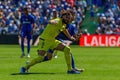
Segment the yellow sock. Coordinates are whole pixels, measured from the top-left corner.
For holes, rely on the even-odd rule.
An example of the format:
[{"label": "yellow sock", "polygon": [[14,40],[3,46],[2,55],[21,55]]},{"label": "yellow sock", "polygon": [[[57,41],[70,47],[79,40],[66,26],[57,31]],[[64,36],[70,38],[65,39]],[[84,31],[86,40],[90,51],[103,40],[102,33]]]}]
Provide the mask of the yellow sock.
[{"label": "yellow sock", "polygon": [[44,57],[45,56],[40,56],[34,59],[24,67],[27,69],[28,69],[32,66],[43,61]]},{"label": "yellow sock", "polygon": [[64,49],[65,59],[68,67],[68,71],[72,70],[72,66],[71,61],[72,61],[70,52],[70,48],[69,47],[65,47]]}]

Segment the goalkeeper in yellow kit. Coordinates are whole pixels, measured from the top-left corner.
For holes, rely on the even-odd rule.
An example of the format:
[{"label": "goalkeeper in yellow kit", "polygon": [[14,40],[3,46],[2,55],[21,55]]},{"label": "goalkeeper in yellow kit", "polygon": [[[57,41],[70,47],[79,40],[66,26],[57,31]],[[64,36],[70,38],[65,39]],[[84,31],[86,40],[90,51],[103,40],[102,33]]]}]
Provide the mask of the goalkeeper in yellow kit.
[{"label": "goalkeeper in yellow kit", "polygon": [[55,39],[57,35],[61,32],[65,32],[64,33],[69,39],[74,40],[76,39],[70,35],[66,29],[66,24],[69,24],[71,21],[72,16],[70,12],[68,11],[64,11],[61,15],[61,17],[59,18],[54,19],[49,22],[53,23],[57,23],[55,24],[48,24],[46,28],[41,35],[38,47],[38,57],[32,60],[30,63],[26,64],[27,65],[21,68],[21,73],[23,74],[27,71],[28,71],[29,68],[34,65],[38,63],[42,62],[46,54],[54,53],[51,51],[54,50],[59,50],[64,52],[65,58],[67,65],[68,69],[67,73],[70,74],[79,74],[81,73],[77,71],[72,68],[72,64],[71,63],[72,59],[71,58],[70,47],[67,46],[62,44],[61,41],[59,41]]}]

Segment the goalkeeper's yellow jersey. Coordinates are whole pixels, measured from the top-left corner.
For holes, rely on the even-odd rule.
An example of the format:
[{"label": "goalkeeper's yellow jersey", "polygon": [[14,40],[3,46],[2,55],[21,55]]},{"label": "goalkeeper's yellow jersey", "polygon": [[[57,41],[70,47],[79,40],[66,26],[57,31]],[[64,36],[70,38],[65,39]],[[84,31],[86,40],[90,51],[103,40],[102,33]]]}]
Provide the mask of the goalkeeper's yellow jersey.
[{"label": "goalkeeper's yellow jersey", "polygon": [[62,21],[62,19],[61,18],[57,18],[55,19],[51,19],[57,22],[57,24],[48,24],[47,26],[41,35],[42,40],[43,39],[50,40],[55,40],[55,38],[59,33],[65,29],[66,29],[66,25],[64,24],[63,26]]}]

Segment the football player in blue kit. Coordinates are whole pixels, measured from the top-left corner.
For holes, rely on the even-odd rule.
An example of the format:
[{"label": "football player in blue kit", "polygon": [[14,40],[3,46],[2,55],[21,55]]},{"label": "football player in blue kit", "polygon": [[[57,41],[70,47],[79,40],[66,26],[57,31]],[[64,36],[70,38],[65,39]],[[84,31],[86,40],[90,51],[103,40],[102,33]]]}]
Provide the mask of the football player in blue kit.
[{"label": "football player in blue kit", "polygon": [[34,15],[33,17],[33,15],[29,13],[29,9],[28,8],[24,8],[23,12],[21,16],[20,23],[19,32],[21,39],[21,48],[22,52],[21,57],[22,59],[25,55],[24,48],[24,41],[26,37],[27,39],[27,56],[29,59],[30,55],[30,50],[31,44],[30,46],[30,41],[32,38],[33,32],[33,28],[37,27],[35,25]]}]

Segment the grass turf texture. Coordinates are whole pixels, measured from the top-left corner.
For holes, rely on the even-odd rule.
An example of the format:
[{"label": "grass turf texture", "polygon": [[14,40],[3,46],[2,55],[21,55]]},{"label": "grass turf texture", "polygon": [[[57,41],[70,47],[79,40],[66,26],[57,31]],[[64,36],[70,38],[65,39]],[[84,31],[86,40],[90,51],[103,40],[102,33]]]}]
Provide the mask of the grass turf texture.
[{"label": "grass turf texture", "polygon": [[96,47],[98,48],[92,47],[87,47],[71,46],[73,54],[75,58],[76,66],[78,67],[85,68],[85,72],[75,75],[65,73],[67,72],[67,68],[65,62],[64,56],[63,53],[59,52],[58,54],[58,58],[57,59],[53,58],[51,61],[38,64],[31,68],[29,73],[28,73],[24,75],[19,74],[21,65],[22,66],[25,65],[25,62],[34,58],[37,56],[36,51],[36,47],[32,47],[31,50],[31,57],[30,59],[24,58],[20,58],[21,52],[20,47],[17,45],[0,45],[0,80],[120,80],[120,76],[119,78],[120,72],[120,48],[105,48]]}]

